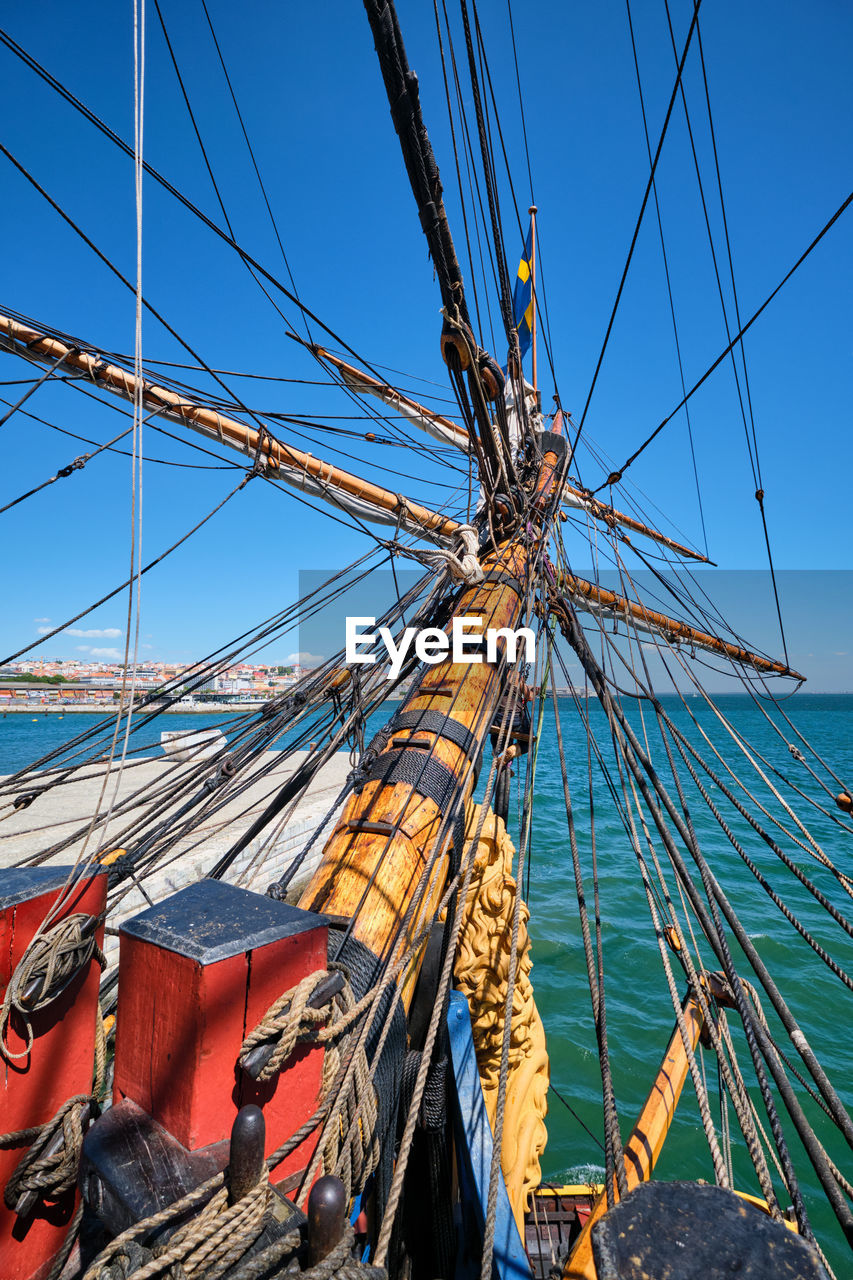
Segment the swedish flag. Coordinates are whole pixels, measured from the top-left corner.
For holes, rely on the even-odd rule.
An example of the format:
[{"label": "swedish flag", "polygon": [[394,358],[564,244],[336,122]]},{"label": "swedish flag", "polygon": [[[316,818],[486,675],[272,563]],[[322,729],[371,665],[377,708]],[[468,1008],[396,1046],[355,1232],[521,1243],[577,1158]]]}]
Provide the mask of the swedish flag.
[{"label": "swedish flag", "polygon": [[524,254],[520,261],[513,296],[514,323],[519,338],[520,352],[523,359],[531,344],[533,328],[534,304],[531,278],[533,253],[533,225],[531,220],[524,247]]}]

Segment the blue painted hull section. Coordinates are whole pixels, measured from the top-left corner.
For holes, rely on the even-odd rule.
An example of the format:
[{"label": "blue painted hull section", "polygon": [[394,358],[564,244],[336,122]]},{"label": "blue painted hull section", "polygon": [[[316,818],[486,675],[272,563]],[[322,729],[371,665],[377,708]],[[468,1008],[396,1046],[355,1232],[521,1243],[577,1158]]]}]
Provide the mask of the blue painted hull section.
[{"label": "blue painted hull section", "polygon": [[[479,1279],[482,1245],[488,1199],[490,1172],[493,1150],[493,1137],[485,1105],[476,1060],[468,1005],[465,996],[458,992],[451,992],[447,1017],[454,1085],[453,1096],[453,1120],[462,1207],[457,1258],[457,1280]],[[531,1268],[514,1219],[502,1176],[498,1182],[492,1275],[495,1280],[530,1280]]]}]

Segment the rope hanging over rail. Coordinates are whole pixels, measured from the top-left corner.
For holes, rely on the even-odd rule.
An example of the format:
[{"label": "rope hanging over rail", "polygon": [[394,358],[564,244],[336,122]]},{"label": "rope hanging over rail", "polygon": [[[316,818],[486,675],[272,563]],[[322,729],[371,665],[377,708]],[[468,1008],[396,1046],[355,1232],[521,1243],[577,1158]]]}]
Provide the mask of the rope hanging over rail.
[{"label": "rope hanging over rail", "polygon": [[[31,1051],[34,1039],[30,1015],[52,1002],[76,974],[86,967],[93,956],[102,969],[107,962],[95,939],[96,918],[75,912],[35,937],[16,966],[5,992],[0,1013],[0,1053],[9,1061],[25,1058]],[[8,1044],[7,1035],[9,1021],[13,1013],[25,1030],[26,1046],[22,1051],[13,1051]]]},{"label": "rope hanging over rail", "polygon": [[[315,971],[277,999],[243,1041],[240,1053],[241,1063],[256,1049],[273,1041],[274,1050],[255,1078],[260,1081],[272,1079],[285,1065],[299,1044],[314,1043],[325,1047],[320,1101],[329,1097],[341,1071],[342,1059],[340,1044],[342,1037],[351,1030],[374,1001],[375,993],[371,988],[357,1003],[343,966],[332,965],[327,969]],[[378,1163],[380,1154],[377,1135],[378,1103],[363,1042],[358,1044],[347,1089],[345,1107],[338,1124],[331,1126],[321,1148],[323,1170],[340,1176],[349,1194],[355,1194],[362,1189]],[[318,1007],[311,1005],[335,973],[344,975],[343,987]]]}]

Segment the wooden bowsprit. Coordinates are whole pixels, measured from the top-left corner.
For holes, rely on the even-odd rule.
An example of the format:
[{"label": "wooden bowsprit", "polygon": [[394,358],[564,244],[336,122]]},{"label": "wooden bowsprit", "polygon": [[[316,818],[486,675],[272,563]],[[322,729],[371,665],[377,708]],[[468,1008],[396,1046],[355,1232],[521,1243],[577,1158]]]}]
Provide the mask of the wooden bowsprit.
[{"label": "wooden bowsprit", "polygon": [[[629,1191],[650,1178],[671,1124],[689,1069],[688,1057],[680,1031],[677,1025],[645,1104],[623,1150],[625,1178]],[[564,1267],[562,1280],[597,1280],[592,1248],[592,1229],[608,1209],[606,1191],[602,1190]],[[692,995],[683,1003],[683,1015],[691,1050],[695,1050],[704,1022],[700,1005]],[[614,1178],[612,1189],[614,1203],[620,1198]]]}]

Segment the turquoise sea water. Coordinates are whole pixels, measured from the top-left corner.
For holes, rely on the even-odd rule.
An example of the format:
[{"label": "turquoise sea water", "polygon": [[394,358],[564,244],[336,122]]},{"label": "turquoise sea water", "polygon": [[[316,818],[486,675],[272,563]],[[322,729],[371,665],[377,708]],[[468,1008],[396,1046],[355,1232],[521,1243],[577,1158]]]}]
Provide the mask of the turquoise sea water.
[{"label": "turquoise sea water", "polygon": [[[529,893],[536,996],[548,1037],[553,1082],[592,1132],[601,1135],[600,1078],[581,941],[552,709],[547,709],[536,777]],[[608,1036],[624,1138],[644,1101],[675,1022],[634,854],[604,781],[593,770],[605,966]],[[687,776],[683,774],[694,825],[707,858],[804,1031],[847,1105],[853,1108],[853,996],[786,921],[734,851]],[[778,894],[845,971],[853,975],[853,943],[723,797],[717,801],[727,823]],[[848,786],[853,786],[853,696],[798,695],[784,705],[796,726]],[[807,794],[835,807],[787,748],[794,735],[780,720],[782,738],[747,696],[716,697],[715,705],[761,755]],[[0,718],[0,774],[13,771],[97,721],[95,716],[19,715]],[[552,1092],[543,1175],[557,1181],[599,1177],[604,1158],[599,1148]],[[662,699],[669,714],[710,761],[700,728],[775,817],[792,824],[723,731],[711,708],[697,697],[683,705],[671,697]],[[689,1082],[656,1171],[661,1178],[714,1178]],[[590,868],[586,741],[573,701],[564,697],[560,703],[569,774],[585,875]],[[814,1226],[839,1277],[853,1274],[849,1255],[802,1148],[786,1116],[785,1127]],[[783,794],[839,869],[853,874],[853,837],[787,788]],[[853,915],[853,905],[828,872],[763,818],[781,846],[845,915]],[[841,1168],[850,1173],[849,1153],[811,1100],[800,1092],[804,1110]],[[147,754],[159,755],[159,729],[200,729],[218,717],[173,715],[151,727]],[[741,1189],[758,1192],[740,1134],[734,1150],[736,1179]],[[665,784],[668,776],[657,729],[644,708],[648,738]],[[713,1108],[718,1096],[712,1055],[704,1055]],[[590,712],[604,745],[608,741],[601,712],[594,703]],[[626,704],[637,732],[644,730],[638,703]],[[368,727],[377,728],[394,708],[388,703]],[[742,1034],[734,1033],[739,1053],[749,1062]],[[774,1029],[778,1026],[766,998],[763,1003]],[[718,967],[706,946],[707,967]]]}]

